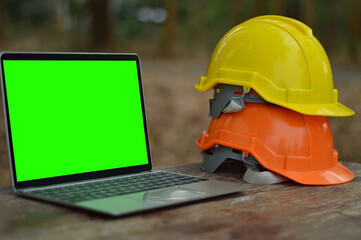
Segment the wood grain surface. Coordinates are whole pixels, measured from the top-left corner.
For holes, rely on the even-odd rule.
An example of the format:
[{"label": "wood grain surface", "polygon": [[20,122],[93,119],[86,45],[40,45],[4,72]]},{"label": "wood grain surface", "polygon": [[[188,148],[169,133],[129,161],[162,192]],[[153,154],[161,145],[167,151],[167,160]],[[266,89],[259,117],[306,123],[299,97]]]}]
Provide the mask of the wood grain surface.
[{"label": "wood grain surface", "polygon": [[[361,239],[361,164],[344,162],[345,166],[355,173],[355,179],[349,183],[331,186],[305,186],[292,182],[270,185],[250,185],[246,191],[223,197],[181,206],[163,209],[120,218],[110,218],[82,211],[19,197],[13,193],[11,187],[0,187],[0,239],[128,239],[297,239]],[[200,163],[163,168],[157,168],[170,171],[246,184],[242,179],[242,175],[245,171],[239,162],[227,162],[214,175],[200,171]]]}]

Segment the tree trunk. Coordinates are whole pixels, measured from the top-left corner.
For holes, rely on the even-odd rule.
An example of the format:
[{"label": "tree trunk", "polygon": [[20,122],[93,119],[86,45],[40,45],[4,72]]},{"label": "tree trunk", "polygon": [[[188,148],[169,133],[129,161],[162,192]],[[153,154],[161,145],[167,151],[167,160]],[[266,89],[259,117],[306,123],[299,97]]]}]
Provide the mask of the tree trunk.
[{"label": "tree trunk", "polygon": [[311,28],[314,28],[314,16],[315,10],[314,12],[315,7],[314,4],[314,0],[304,0],[302,1],[301,10],[301,18],[304,23]]},{"label": "tree trunk", "polygon": [[178,20],[178,1],[176,0],[168,0],[166,1],[165,2],[165,8],[167,12],[167,19],[164,24],[163,27],[163,32],[160,44],[158,53],[160,57],[173,57],[175,54],[175,48],[174,46],[177,38]]},{"label": "tree trunk", "polygon": [[287,4],[285,0],[274,0],[272,3],[271,12],[272,14],[279,15],[283,15],[285,11],[286,4]]},{"label": "tree trunk", "polygon": [[110,19],[109,8],[109,0],[91,0],[90,5],[92,17],[92,46],[95,50],[106,51],[111,49],[112,24]]},{"label": "tree trunk", "polygon": [[6,27],[4,14],[5,14],[4,0],[0,0],[0,42],[4,42],[4,40],[6,36],[6,30],[5,26]]},{"label": "tree trunk", "polygon": [[231,0],[233,1],[228,1],[230,9],[230,28],[232,28],[240,24],[244,21],[245,21],[244,16],[242,16],[242,12],[245,5],[243,0]]},{"label": "tree trunk", "polygon": [[350,57],[353,62],[357,62],[358,58],[358,46],[360,31],[360,15],[359,17],[360,1],[358,0],[351,0],[350,7],[349,27],[350,39],[349,51]]},{"label": "tree trunk", "polygon": [[54,0],[52,1],[53,7],[53,12],[54,10],[53,17],[53,26],[52,31],[53,29],[53,34],[57,37],[61,36],[65,28],[63,24],[63,23],[65,16],[65,7],[64,5],[65,1],[61,0]]}]

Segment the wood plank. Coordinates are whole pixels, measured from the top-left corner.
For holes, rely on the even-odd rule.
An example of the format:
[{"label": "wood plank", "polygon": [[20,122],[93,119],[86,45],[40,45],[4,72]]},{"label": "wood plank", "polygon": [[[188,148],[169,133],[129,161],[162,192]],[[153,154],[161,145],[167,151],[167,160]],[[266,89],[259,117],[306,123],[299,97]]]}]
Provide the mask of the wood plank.
[{"label": "wood plank", "polygon": [[[332,186],[304,186],[292,182],[272,185],[250,185],[249,189],[242,193],[190,205],[166,209],[115,219],[27,199],[20,198],[14,195],[10,187],[0,187],[0,239],[65,239],[69,238],[86,239],[112,238],[143,239],[197,239],[201,238],[216,239],[236,239],[240,238],[251,239],[269,238],[290,239],[361,239],[361,164],[351,163],[343,163],[355,173],[355,179],[350,183]],[[234,163],[227,164],[215,174],[204,173],[199,170],[199,163],[189,165],[161,168],[172,171],[221,179],[246,184],[241,180],[242,172],[241,167]]]}]

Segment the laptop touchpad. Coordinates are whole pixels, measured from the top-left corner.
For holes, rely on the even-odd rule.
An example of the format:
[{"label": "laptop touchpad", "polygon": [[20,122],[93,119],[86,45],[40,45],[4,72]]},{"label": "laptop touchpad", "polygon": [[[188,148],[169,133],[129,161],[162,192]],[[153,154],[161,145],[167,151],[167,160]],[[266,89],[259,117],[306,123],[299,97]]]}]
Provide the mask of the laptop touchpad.
[{"label": "laptop touchpad", "polygon": [[177,188],[173,188],[157,190],[150,191],[145,194],[144,195],[143,201],[151,202],[156,203],[161,203],[178,202],[185,201],[193,199],[199,199],[203,198],[207,195],[206,192],[199,191],[187,188],[184,188],[181,187]]},{"label": "laptop touchpad", "polygon": [[193,199],[199,199],[203,198],[208,194],[205,192],[190,189],[188,188],[176,187],[174,188],[148,191],[119,196],[110,197],[102,199],[91,200],[87,201],[79,202],[76,205],[95,210],[104,211],[113,214],[118,214],[130,212],[134,212],[151,208],[161,206],[165,203],[175,203],[186,202]]}]

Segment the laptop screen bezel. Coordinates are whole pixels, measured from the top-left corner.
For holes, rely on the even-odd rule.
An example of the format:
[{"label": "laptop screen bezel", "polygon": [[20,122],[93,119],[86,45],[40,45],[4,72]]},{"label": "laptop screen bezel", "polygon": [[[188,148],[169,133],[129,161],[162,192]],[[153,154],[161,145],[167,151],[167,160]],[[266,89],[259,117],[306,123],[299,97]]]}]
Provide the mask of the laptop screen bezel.
[{"label": "laptop screen bezel", "polygon": [[[15,189],[27,188],[44,186],[56,184],[66,183],[109,177],[140,172],[144,171],[148,171],[152,169],[152,165],[149,140],[143,90],[141,73],[140,68],[140,60],[138,54],[128,53],[50,53],[45,53],[9,52],[5,52],[0,54],[1,75],[2,97],[8,150],[8,154],[11,170],[12,182]],[[147,151],[148,163],[143,165],[134,166],[90,172],[41,179],[18,182],[16,176],[15,162],[13,148],[8,105],[3,64],[4,60],[67,60],[95,60],[100,61],[104,60],[109,61],[123,61],[125,60],[136,61],[138,76],[138,81],[142,110],[145,138]]]}]

